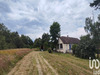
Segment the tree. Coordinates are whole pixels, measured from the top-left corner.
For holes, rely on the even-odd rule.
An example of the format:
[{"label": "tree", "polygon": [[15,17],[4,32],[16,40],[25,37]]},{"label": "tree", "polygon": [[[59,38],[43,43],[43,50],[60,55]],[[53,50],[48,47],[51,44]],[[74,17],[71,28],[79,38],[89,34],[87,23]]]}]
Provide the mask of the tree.
[{"label": "tree", "polygon": [[7,27],[2,23],[0,23],[0,31],[9,31]]},{"label": "tree", "polygon": [[60,24],[57,22],[53,22],[53,23],[50,27],[50,31],[52,46],[51,44],[52,48],[56,48],[56,47],[58,43],[58,39],[60,36]]},{"label": "tree", "polygon": [[100,39],[100,14],[98,17],[98,21],[94,23],[92,22],[91,18],[87,18],[86,20],[86,24],[85,29],[88,33],[89,34],[91,35],[94,42],[96,46],[97,50],[98,49],[97,53],[99,58],[99,53]]},{"label": "tree", "polygon": [[33,46],[33,42],[31,38],[27,36],[23,35],[21,35],[21,39],[24,44],[24,47],[28,47],[28,48]]},{"label": "tree", "polygon": [[80,39],[80,43],[75,49],[75,56],[88,59],[90,58],[88,57],[95,58],[95,56],[96,50],[95,45],[90,37],[90,35],[85,35],[87,36],[81,36]]},{"label": "tree", "polygon": [[12,32],[11,35],[11,41],[14,45],[15,43],[16,48],[23,48],[24,45],[18,33],[19,32]]},{"label": "tree", "polygon": [[32,39],[28,36],[26,36],[27,46],[28,48],[32,48],[33,47],[33,43]]},{"label": "tree", "polygon": [[11,39],[10,41],[10,30],[8,30],[8,29],[3,23],[1,24],[0,25],[0,35],[6,36],[5,37],[5,41],[9,43],[10,43]]},{"label": "tree", "polygon": [[86,26],[84,27],[87,33],[91,35],[92,38],[94,43],[95,43],[97,50],[97,52],[98,56],[96,57],[99,57],[99,53],[100,43],[100,14],[98,17],[98,21],[93,23],[92,19],[90,18],[86,18]]},{"label": "tree", "polygon": [[0,49],[3,50],[1,49],[6,49],[7,48],[6,45],[5,37],[0,35]]},{"label": "tree", "polygon": [[38,39],[35,39],[34,43],[34,47],[37,48],[39,48],[41,45],[41,38],[36,38]]},{"label": "tree", "polygon": [[42,44],[44,48],[44,50],[47,50],[50,45],[49,41],[50,43],[50,35],[48,33],[44,33],[42,36]]},{"label": "tree", "polygon": [[6,35],[8,34],[4,34],[10,31],[7,29],[7,26],[6,28],[2,22],[0,25],[0,49],[7,49],[7,44],[5,35]]},{"label": "tree", "polygon": [[91,7],[95,7],[96,9],[100,9],[100,0],[95,0],[93,1],[95,2],[91,3],[90,4]]},{"label": "tree", "polygon": [[86,26],[84,27],[86,32],[91,35],[94,41],[94,43],[96,43],[100,41],[100,16],[99,14],[98,21],[94,23],[93,23],[91,19],[92,18],[86,18]]}]

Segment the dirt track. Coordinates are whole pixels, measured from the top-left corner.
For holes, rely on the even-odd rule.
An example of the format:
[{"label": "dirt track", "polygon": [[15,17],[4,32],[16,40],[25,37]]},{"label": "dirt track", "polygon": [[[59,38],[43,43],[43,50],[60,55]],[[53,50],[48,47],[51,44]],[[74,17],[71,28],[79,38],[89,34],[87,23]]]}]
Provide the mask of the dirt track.
[{"label": "dirt track", "polygon": [[32,52],[27,55],[21,60],[17,63],[15,67],[7,74],[9,75],[58,75],[57,71],[51,66],[45,58],[42,58],[44,57],[40,55],[38,51],[34,51]]}]

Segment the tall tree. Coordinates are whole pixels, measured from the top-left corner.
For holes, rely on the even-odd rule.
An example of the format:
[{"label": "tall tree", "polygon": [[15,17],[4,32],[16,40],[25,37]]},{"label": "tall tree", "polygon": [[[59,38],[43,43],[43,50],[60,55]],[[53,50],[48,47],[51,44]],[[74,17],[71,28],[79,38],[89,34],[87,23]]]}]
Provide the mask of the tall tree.
[{"label": "tall tree", "polygon": [[98,17],[98,21],[94,23],[93,23],[91,18],[86,18],[86,26],[84,27],[86,31],[87,33],[88,31],[88,35],[89,33],[92,37],[95,43],[98,43],[100,40],[100,14]]},{"label": "tall tree", "polygon": [[95,7],[96,9],[100,9],[100,0],[95,0],[93,1],[95,2],[91,3],[90,4],[91,7]]},{"label": "tall tree", "polygon": [[23,43],[18,33],[19,32],[12,32],[11,35],[11,40],[14,45],[15,43],[16,48],[23,48]]},{"label": "tall tree", "polygon": [[86,18],[86,24],[85,29],[87,33],[88,31],[88,34],[90,34],[93,40],[93,41],[95,44],[98,51],[97,54],[98,52],[98,58],[99,56],[100,41],[100,14],[98,17],[98,21],[93,23],[91,18]]},{"label": "tall tree", "polygon": [[56,47],[58,43],[58,39],[60,36],[60,24],[57,22],[53,22],[53,23],[50,27],[50,32],[52,45],[52,48],[56,48]]},{"label": "tall tree", "polygon": [[40,47],[42,42],[41,43],[41,38],[37,38],[36,40],[35,38],[34,45],[35,49],[36,48]]},{"label": "tall tree", "polygon": [[7,27],[2,23],[0,23],[0,31],[9,31]]},{"label": "tall tree", "polygon": [[42,41],[43,45],[46,41],[49,42],[50,40],[50,35],[48,33],[44,33],[42,36]]},{"label": "tall tree", "polygon": [[24,47],[28,47],[33,46],[33,42],[31,38],[27,36],[23,35],[21,35],[21,39],[24,44]]},{"label": "tall tree", "polygon": [[7,44],[5,40],[5,37],[1,35],[0,36],[0,49],[6,49],[7,48],[6,44]]},{"label": "tall tree", "polygon": [[42,44],[45,50],[47,50],[48,46],[49,48],[50,42],[49,44],[50,40],[50,35],[48,33],[44,33],[42,36]]}]

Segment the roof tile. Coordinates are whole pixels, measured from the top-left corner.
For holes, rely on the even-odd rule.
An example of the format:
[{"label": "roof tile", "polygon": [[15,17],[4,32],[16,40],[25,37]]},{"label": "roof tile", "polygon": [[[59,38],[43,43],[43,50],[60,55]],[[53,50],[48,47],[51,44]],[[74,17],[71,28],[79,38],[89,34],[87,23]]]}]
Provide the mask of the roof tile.
[{"label": "roof tile", "polygon": [[61,37],[60,38],[64,44],[78,44],[80,40],[78,38],[68,37],[63,36]]}]

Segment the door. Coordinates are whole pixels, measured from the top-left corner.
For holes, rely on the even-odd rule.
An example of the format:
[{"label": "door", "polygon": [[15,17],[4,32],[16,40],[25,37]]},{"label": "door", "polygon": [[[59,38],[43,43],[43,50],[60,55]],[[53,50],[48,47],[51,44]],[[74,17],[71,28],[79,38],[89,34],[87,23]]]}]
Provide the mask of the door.
[{"label": "door", "polygon": [[69,44],[69,50],[71,50],[71,44]]}]

